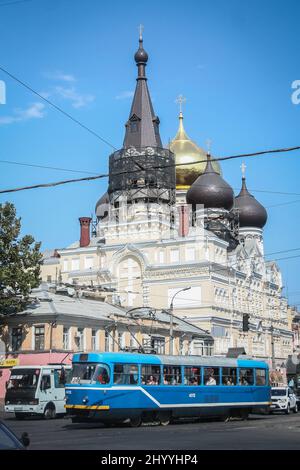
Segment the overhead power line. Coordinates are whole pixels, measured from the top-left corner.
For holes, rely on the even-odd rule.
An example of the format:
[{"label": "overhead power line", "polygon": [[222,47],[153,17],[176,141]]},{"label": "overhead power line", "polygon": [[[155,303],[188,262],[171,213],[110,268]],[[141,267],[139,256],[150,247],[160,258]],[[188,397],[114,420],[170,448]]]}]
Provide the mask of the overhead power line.
[{"label": "overhead power line", "polygon": [[[98,173],[86,170],[75,169],[69,168],[56,167],[47,165],[43,165],[30,163],[15,161],[4,160],[0,160],[0,163],[22,166],[37,168],[49,170],[68,172],[77,173],[83,173],[93,175],[98,175]],[[287,195],[300,196],[300,193],[279,191],[267,190],[248,188],[249,192],[261,192],[271,194]],[[297,200],[280,203],[268,206],[266,208],[276,207],[280,205],[285,205],[300,202],[298,199]],[[231,187],[235,190],[240,190],[240,187]],[[177,167],[182,164],[176,164]],[[140,168],[143,170],[145,168]]]},{"label": "overhead power line", "polygon": [[97,133],[84,124],[82,123],[60,107],[47,98],[46,98],[41,94],[35,90],[30,86],[9,72],[4,68],[0,65],[0,70],[6,74],[11,78],[44,101],[62,114],[70,119],[78,125],[96,137],[114,150],[117,150],[111,143],[102,137]]},{"label": "overhead power line", "polygon": [[20,162],[4,160],[0,160],[0,163],[10,164],[36,168],[45,169],[68,172],[79,173],[84,173],[92,175],[98,175],[98,173],[92,172],[85,170],[78,170],[66,168],[48,166],[36,164],[32,164]]},{"label": "overhead power line", "polygon": [[94,180],[106,177],[108,177],[107,173],[102,175],[99,175],[95,176],[85,177],[78,179],[73,179],[62,181],[51,183],[39,184],[28,186],[16,188],[5,190],[0,190],[0,194],[7,193],[15,192],[32,189],[42,188],[53,187],[70,183],[78,182],[83,181],[87,181]]},{"label": "overhead power line", "polygon": [[[75,179],[59,181],[57,182],[42,184],[38,184],[34,185],[2,190],[1,189],[0,194],[20,191],[48,187],[52,187],[72,183],[93,180],[104,178],[109,176],[109,174],[101,174],[91,177],[87,177]],[[248,158],[252,156],[256,156],[265,154],[269,154],[285,152],[299,150],[300,146],[296,146],[298,147],[294,147],[279,149],[273,149],[251,153],[214,158],[214,161],[223,161],[240,158]],[[187,165],[190,163],[182,163],[178,164],[174,164],[154,166],[151,167],[151,170],[156,169],[165,169],[167,168]],[[125,170],[121,172],[112,173],[111,176],[118,175],[126,174],[130,173],[131,174],[136,173],[142,171],[139,169],[134,170]],[[193,163],[206,163],[207,159],[201,160]],[[299,193],[294,193],[300,195]]]}]

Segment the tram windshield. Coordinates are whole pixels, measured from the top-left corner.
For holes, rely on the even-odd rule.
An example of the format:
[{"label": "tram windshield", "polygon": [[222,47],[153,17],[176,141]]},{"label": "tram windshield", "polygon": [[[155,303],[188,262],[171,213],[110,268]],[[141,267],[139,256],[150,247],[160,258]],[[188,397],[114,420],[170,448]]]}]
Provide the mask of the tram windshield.
[{"label": "tram windshield", "polygon": [[80,384],[85,383],[94,384],[96,383],[101,384],[105,384],[109,383],[110,379],[110,373],[109,368],[106,364],[88,363],[74,363],[72,368],[71,375],[71,383],[78,383]]}]

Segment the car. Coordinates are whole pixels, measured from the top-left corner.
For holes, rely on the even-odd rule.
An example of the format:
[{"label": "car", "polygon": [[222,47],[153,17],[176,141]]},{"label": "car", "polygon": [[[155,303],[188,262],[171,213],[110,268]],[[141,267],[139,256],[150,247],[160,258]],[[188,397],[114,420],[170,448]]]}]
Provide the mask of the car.
[{"label": "car", "polygon": [[271,392],[271,401],[272,403],[270,407],[270,412],[278,411],[282,411],[286,413],[286,414],[290,414],[291,410],[295,413],[299,412],[298,411],[297,397],[292,389],[286,386],[280,387],[272,387]]},{"label": "car", "polygon": [[25,431],[22,435],[20,439],[1,421],[0,422],[0,450],[26,450],[30,443],[30,440],[28,435]]}]

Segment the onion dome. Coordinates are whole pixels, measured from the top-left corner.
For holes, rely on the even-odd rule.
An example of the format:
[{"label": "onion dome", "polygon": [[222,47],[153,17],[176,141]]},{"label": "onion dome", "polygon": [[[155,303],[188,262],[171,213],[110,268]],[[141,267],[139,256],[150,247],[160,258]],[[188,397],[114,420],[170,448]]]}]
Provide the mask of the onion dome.
[{"label": "onion dome", "polygon": [[246,179],[243,175],[242,180],[242,187],[240,192],[236,198],[235,196],[235,202],[234,207],[238,210],[239,218],[239,223],[240,227],[250,227],[263,228],[266,223],[267,219],[267,212],[265,208],[256,200],[254,196],[250,194],[247,188],[246,183]]},{"label": "onion dome", "polygon": [[[169,148],[175,155],[175,160],[176,164],[185,164],[181,166],[176,166],[176,189],[187,189],[192,185],[199,175],[205,171],[207,156],[205,151],[189,138],[185,131],[183,124],[183,115],[180,111],[179,118],[179,127],[176,136],[170,143]],[[219,174],[221,174],[219,163],[215,161],[212,161],[213,169]],[[201,163],[195,163],[201,161]]]},{"label": "onion dome", "polygon": [[146,51],[144,50],[143,45],[143,39],[140,35],[139,40],[139,48],[135,54],[134,58],[138,66],[139,63],[146,64],[148,60],[148,55]]},{"label": "onion dome", "polygon": [[187,203],[192,205],[203,204],[205,208],[221,208],[229,210],[233,207],[234,199],[234,195],[233,190],[229,184],[217,173],[213,167],[210,154],[207,154],[207,164],[204,173],[197,178],[188,191],[186,197]]},{"label": "onion dome", "polygon": [[96,204],[95,209],[96,216],[101,219],[107,217],[109,209],[109,197],[107,192],[103,194]]}]

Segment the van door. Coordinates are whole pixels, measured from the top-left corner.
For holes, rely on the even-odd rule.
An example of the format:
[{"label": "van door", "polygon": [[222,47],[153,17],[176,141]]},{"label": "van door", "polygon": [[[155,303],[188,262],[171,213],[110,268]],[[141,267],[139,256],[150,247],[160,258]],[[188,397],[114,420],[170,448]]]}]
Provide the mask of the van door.
[{"label": "van door", "polygon": [[45,370],[45,369],[41,371],[41,376],[39,390],[39,402],[41,406],[41,411],[43,412],[45,408],[46,404],[52,401],[52,396],[51,371],[49,370]]},{"label": "van door", "polygon": [[53,400],[55,404],[56,408],[56,413],[65,413],[66,411],[64,407],[65,403],[65,375],[63,374],[61,369],[54,369],[53,374],[54,383],[53,396]]}]

